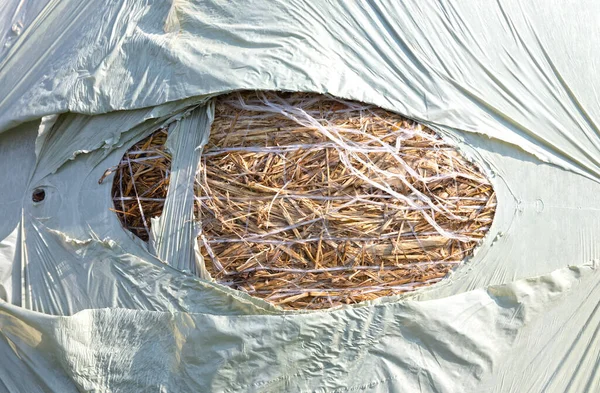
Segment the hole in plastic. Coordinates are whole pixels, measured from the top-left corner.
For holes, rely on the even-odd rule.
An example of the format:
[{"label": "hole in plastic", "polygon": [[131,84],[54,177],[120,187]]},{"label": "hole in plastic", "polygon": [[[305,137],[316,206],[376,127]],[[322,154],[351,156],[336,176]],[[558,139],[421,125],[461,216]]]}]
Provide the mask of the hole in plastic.
[{"label": "hole in plastic", "polygon": [[40,188],[38,188],[34,190],[32,194],[32,201],[37,203],[43,201],[45,198],[45,190]]},{"label": "hole in plastic", "polygon": [[[203,151],[195,188],[197,217],[201,222],[203,235],[198,241],[208,271],[217,282],[287,308],[296,309],[317,309],[355,303],[406,292],[439,282],[471,252],[490,228],[495,211],[496,199],[492,185],[482,172],[432,130],[418,123],[372,105],[309,93],[241,92],[218,97],[210,138]],[[113,182],[113,197],[115,208],[125,228],[147,242],[152,218],[161,215],[168,189],[171,157],[164,147],[168,134],[160,130],[134,146],[124,155]]]}]

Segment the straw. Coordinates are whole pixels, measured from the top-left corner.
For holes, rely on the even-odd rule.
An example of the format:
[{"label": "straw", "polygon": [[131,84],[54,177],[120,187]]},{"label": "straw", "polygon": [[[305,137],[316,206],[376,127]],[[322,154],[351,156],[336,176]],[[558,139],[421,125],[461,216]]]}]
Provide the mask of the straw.
[{"label": "straw", "polygon": [[150,218],[161,216],[169,184],[169,171],[171,158],[165,148],[165,143],[168,135],[165,129],[161,129],[138,143],[128,150],[117,167],[112,192],[115,208],[113,209],[117,214],[123,226],[145,241],[149,241]]},{"label": "straw", "polygon": [[[196,214],[201,223],[202,233],[198,239],[208,272],[220,283],[290,309],[315,309],[359,302],[408,291],[440,281],[472,251],[491,225],[495,209],[495,195],[490,183],[480,171],[430,129],[375,106],[309,93],[242,92],[218,97],[209,143],[204,147],[196,184]],[[159,216],[168,185],[169,156],[163,151],[166,131],[162,130],[130,149],[118,169],[113,188],[114,202],[124,226],[146,241],[150,217]]]}]

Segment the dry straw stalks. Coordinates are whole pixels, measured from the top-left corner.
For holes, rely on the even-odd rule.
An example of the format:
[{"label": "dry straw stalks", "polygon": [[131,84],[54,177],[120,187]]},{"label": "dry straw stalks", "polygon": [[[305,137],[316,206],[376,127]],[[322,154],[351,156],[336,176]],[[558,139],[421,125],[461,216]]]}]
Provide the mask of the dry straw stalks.
[{"label": "dry straw stalks", "polygon": [[[491,184],[480,171],[430,129],[375,106],[309,93],[244,92],[218,97],[209,143],[204,147],[196,184],[196,213],[203,229],[199,241],[207,269],[216,281],[287,308],[316,309],[363,301],[400,293],[437,282],[466,257],[489,229],[495,210],[495,197]],[[170,157],[163,147],[168,133],[160,130],[130,149],[121,160],[113,185],[114,205],[123,225],[142,239],[147,240],[151,217],[160,216],[168,186]]]}]

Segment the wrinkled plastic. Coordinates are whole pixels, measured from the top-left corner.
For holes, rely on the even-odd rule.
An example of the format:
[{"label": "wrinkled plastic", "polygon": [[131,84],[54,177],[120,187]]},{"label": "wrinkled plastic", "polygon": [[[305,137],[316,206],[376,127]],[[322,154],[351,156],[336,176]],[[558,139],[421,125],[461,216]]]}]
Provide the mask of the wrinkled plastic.
[{"label": "wrinkled plastic", "polygon": [[[573,5],[557,1],[460,2],[456,1],[354,2],[283,1],[279,2],[155,2],[66,0],[29,3],[11,0],[0,5],[0,256],[0,388],[9,391],[143,390],[288,391],[436,391],[537,392],[594,391],[598,384],[600,278],[597,273],[600,193],[598,84],[593,77],[600,60],[595,48],[600,4],[590,0]],[[326,312],[288,312],[191,274],[201,263],[188,223],[180,233],[170,221],[158,226],[153,248],[123,230],[113,212],[110,192],[112,176],[98,182],[132,144],[162,126],[191,131],[194,113],[209,113],[211,96],[236,89],[315,91],[372,103],[421,121],[442,132],[489,173],[499,202],[493,225],[477,252],[447,279],[429,289]],[[197,156],[174,142],[174,158],[188,171]],[[189,202],[182,175],[181,205],[173,200],[173,220]],[[45,201],[34,203],[30,196],[35,188],[45,189]],[[185,136],[200,145],[199,134]],[[193,128],[206,131],[200,120]]]}]

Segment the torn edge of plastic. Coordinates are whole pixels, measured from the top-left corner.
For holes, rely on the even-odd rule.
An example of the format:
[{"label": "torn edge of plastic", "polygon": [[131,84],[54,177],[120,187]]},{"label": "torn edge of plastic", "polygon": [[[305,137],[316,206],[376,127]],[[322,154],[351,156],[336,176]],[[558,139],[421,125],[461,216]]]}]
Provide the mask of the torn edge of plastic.
[{"label": "torn edge of plastic", "polygon": [[167,146],[172,155],[170,183],[162,215],[158,218],[151,218],[150,243],[150,249],[161,260],[177,269],[195,274],[199,274],[201,278],[210,279],[208,273],[204,267],[204,263],[195,243],[196,227],[194,212],[194,182],[202,151],[201,147],[207,143],[210,133],[210,129],[214,116],[214,100],[207,104],[196,108],[185,117],[171,124],[167,142]]}]

